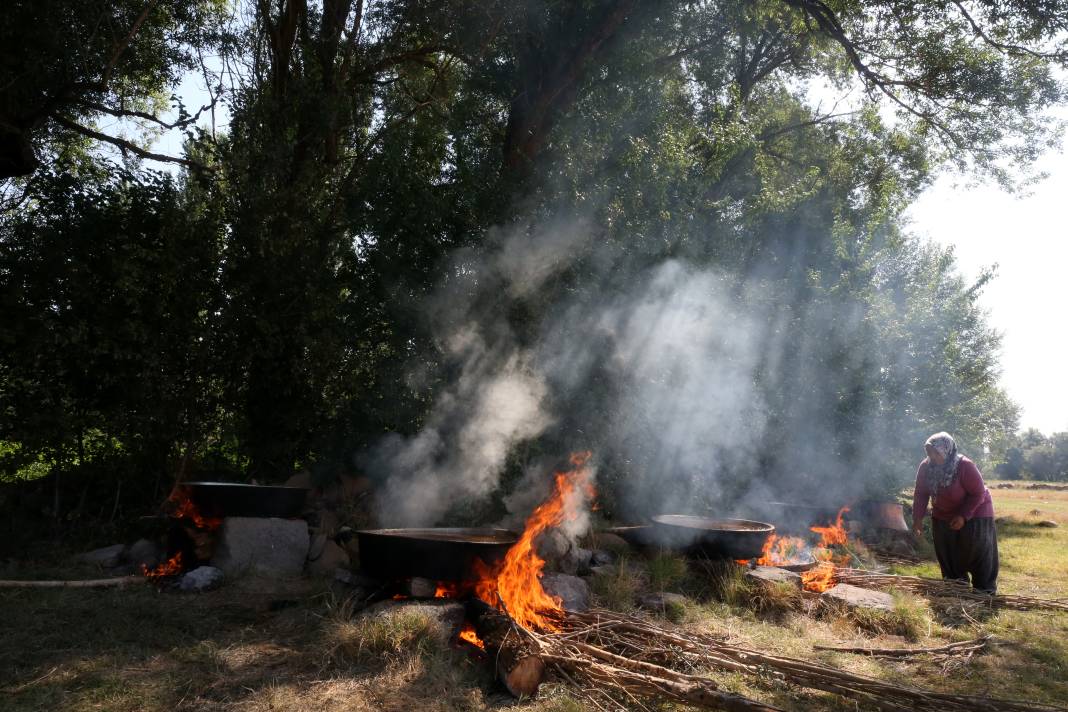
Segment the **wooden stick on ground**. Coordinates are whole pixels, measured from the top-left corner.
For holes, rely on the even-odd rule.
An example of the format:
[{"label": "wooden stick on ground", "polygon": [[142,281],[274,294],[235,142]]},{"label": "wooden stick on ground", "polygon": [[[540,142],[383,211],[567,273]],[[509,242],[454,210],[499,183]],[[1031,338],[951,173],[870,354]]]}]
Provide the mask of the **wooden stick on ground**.
[{"label": "wooden stick on ground", "polygon": [[978,639],[958,642],[936,647],[920,648],[883,648],[843,647],[814,645],[813,649],[817,650],[861,654],[876,657],[904,657],[924,655],[944,655],[967,654],[984,649],[992,636],[986,635]]},{"label": "wooden stick on ground", "polygon": [[133,575],[129,576],[87,580],[0,580],[0,588],[90,588],[119,587],[132,584],[146,583],[149,579],[143,576]]}]

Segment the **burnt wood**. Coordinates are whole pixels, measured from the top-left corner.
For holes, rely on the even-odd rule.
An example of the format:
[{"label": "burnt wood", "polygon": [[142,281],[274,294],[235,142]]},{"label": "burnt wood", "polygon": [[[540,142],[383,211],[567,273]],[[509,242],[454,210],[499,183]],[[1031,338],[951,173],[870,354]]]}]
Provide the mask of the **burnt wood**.
[{"label": "burnt wood", "polygon": [[496,675],[510,693],[517,698],[533,697],[537,692],[545,676],[546,665],[525,637],[515,630],[515,625],[509,617],[477,599],[471,599],[465,603],[465,613],[485,647],[487,654],[494,662]]}]

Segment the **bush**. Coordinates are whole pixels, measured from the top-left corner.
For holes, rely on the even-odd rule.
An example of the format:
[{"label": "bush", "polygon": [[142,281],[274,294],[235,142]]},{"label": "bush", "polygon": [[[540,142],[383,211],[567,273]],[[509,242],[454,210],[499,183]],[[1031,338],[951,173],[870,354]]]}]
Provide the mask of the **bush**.
[{"label": "bush", "polygon": [[620,559],[610,573],[598,574],[594,575],[590,582],[592,591],[602,606],[611,610],[622,612],[631,612],[635,607],[635,602],[642,585],[641,574],[625,559]]},{"label": "bush", "polygon": [[688,572],[686,559],[680,555],[664,552],[658,554],[648,561],[647,565],[650,587],[656,591],[674,590],[686,577]]}]

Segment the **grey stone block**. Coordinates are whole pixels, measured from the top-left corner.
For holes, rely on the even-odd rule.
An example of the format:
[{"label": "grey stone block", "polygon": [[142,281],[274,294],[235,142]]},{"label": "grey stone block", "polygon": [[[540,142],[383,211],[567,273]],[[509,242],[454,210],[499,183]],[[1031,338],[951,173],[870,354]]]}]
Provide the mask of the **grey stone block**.
[{"label": "grey stone block", "polygon": [[125,544],[116,544],[110,546],[97,549],[81,554],[76,557],[78,561],[86,563],[95,564],[105,568],[112,568],[118,566],[126,550]]},{"label": "grey stone block", "polygon": [[220,569],[210,566],[201,566],[184,574],[179,581],[179,589],[183,591],[196,592],[208,591],[219,586],[225,578],[223,573]]},{"label": "grey stone block", "polygon": [[548,594],[562,599],[562,607],[569,611],[582,612],[589,608],[590,596],[590,590],[586,581],[576,576],[560,573],[551,573],[544,575],[541,581],[543,587]]},{"label": "grey stone block", "polygon": [[299,519],[294,520],[271,518],[229,517],[223,520],[211,565],[221,569],[229,578],[249,573],[271,576],[299,576],[302,572],[309,545],[309,535],[306,522]]}]

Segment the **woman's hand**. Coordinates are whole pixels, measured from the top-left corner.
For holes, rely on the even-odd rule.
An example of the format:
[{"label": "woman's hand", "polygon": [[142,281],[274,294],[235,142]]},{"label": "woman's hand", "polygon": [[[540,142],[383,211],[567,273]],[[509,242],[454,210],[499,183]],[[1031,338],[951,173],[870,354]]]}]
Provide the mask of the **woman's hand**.
[{"label": "woman's hand", "polygon": [[962,516],[958,515],[953,518],[950,522],[949,525],[951,529],[957,531],[961,529],[965,525],[965,520]]},{"label": "woman's hand", "polygon": [[922,539],[924,535],[924,530],[922,522],[914,525],[912,534],[918,539]]}]

